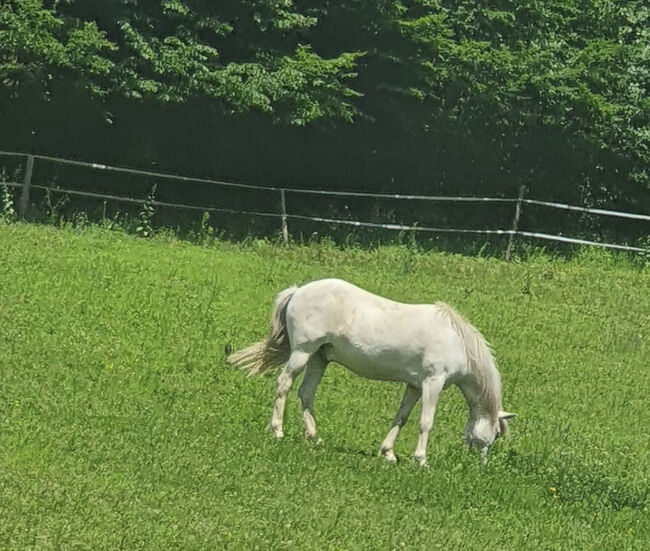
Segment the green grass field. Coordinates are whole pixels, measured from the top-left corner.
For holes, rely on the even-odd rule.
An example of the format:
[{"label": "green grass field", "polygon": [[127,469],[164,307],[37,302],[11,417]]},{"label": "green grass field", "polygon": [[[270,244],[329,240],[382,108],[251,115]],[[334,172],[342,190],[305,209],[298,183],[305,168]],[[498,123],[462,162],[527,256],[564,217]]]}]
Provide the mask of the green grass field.
[{"label": "green grass field", "polygon": [[[0,549],[466,549],[650,549],[650,271],[641,261],[588,250],[569,260],[536,255],[511,265],[498,260],[419,252],[409,247],[340,250],[328,245],[282,247],[256,241],[243,246],[219,242],[204,248],[168,238],[144,240],[100,229],[77,231],[17,224],[0,226]],[[487,468],[465,451],[461,435],[468,412],[458,390],[443,392],[429,446],[429,468],[419,469],[409,460],[416,442],[417,410],[397,442],[398,466],[386,465],[376,454],[401,399],[401,386],[359,379],[334,364],[328,369],[315,402],[322,444],[304,442],[296,392],[290,395],[283,442],[275,442],[268,428],[275,383],[274,377],[250,378],[225,366],[224,345],[240,347],[266,336],[271,302],[277,292],[292,284],[330,276],[342,277],[392,299],[414,302],[444,300],[456,306],[494,345],[504,384],[504,408],[518,413],[509,439],[496,442]]]}]

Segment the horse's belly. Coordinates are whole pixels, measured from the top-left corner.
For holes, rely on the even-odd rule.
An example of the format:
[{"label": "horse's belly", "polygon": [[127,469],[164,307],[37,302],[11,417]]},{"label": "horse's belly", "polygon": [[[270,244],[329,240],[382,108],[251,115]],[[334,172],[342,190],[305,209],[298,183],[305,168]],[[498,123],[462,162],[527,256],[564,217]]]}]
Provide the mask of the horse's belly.
[{"label": "horse's belly", "polygon": [[348,346],[329,346],[326,351],[327,360],[337,362],[356,374],[363,377],[378,380],[406,382],[414,385],[422,381],[421,362],[407,356],[394,350],[378,350],[374,352],[361,351]]}]

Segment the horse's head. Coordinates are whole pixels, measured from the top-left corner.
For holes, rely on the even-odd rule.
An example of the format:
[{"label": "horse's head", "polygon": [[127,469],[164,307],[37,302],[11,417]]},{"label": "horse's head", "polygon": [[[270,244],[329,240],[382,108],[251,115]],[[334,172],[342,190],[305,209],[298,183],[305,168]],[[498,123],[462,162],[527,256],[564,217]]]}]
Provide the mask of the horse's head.
[{"label": "horse's head", "polygon": [[499,411],[496,423],[491,416],[487,414],[475,417],[470,417],[465,428],[465,438],[469,449],[474,447],[480,451],[483,463],[487,463],[490,450],[495,441],[501,436],[505,436],[508,432],[508,419],[515,417],[516,414],[503,411]]}]

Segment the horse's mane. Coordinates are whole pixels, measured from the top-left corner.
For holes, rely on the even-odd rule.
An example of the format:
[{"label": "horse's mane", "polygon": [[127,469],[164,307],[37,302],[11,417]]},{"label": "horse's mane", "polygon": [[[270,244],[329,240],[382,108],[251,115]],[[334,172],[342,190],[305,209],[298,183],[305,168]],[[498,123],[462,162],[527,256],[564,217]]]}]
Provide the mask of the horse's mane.
[{"label": "horse's mane", "polygon": [[495,423],[497,422],[502,400],[501,394],[502,390],[500,376],[492,350],[480,331],[476,328],[451,306],[443,302],[434,303],[440,313],[449,319],[454,329],[462,337],[470,370],[474,373],[478,381],[483,405]]}]

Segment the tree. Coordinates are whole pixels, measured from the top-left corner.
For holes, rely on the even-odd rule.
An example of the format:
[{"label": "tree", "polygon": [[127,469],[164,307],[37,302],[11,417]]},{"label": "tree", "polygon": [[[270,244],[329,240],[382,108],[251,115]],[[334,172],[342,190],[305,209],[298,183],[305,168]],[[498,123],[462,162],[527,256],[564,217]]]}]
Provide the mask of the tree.
[{"label": "tree", "polygon": [[[535,194],[605,203],[620,200],[642,200],[650,186],[650,9],[640,0],[622,3],[611,0],[373,0],[221,0],[5,0],[0,8],[0,110],[41,104],[56,95],[85,94],[92,109],[117,103],[169,113],[170,106],[188,107],[182,116],[203,126],[207,105],[214,135],[238,125],[261,142],[265,165],[282,181],[307,181],[317,185],[346,173],[356,187],[389,186],[430,191],[435,186],[455,191],[513,193],[523,182],[535,188]],[[329,133],[314,149],[315,129]],[[153,134],[158,129],[155,116],[145,123]],[[282,151],[282,143],[292,143],[292,151]],[[329,168],[313,174],[314,164]],[[253,114],[241,125],[241,114]]]},{"label": "tree", "polygon": [[105,80],[114,68],[114,64],[105,56],[116,48],[93,21],[65,20],[51,10],[44,8],[42,0],[5,0],[0,8],[0,81],[5,101],[19,94],[22,86],[37,85],[47,99],[49,91],[49,83],[55,79],[70,78],[96,95],[105,92]]},{"label": "tree", "polygon": [[148,99],[165,103],[176,103],[199,97],[219,101],[225,113],[236,113],[254,110],[268,114],[278,121],[301,125],[320,119],[352,120],[355,110],[351,99],[359,95],[345,83],[353,77],[357,52],[343,53],[326,60],[300,41],[317,20],[294,10],[291,0],[258,0],[246,2],[220,2],[173,0],[154,2],[145,0],[53,1],[48,8],[43,0],[11,1],[3,4],[0,13],[0,73],[5,88],[17,93],[19,86],[37,83],[47,98],[53,79],[72,78],[91,93],[101,97],[116,95],[135,100]]}]

